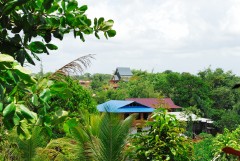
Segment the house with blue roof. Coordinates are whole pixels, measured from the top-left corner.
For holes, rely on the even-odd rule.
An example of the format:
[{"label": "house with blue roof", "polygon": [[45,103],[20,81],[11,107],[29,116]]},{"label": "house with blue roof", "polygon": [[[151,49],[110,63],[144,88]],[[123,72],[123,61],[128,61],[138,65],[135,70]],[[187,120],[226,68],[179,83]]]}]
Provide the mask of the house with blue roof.
[{"label": "house with blue roof", "polygon": [[154,111],[154,108],[144,105],[134,101],[126,100],[111,100],[97,106],[98,111],[101,112],[107,112],[116,113],[118,114],[124,119],[133,113],[137,113],[138,115],[138,116],[135,121],[134,124],[135,125],[139,123],[141,123],[140,124],[144,122],[148,119],[150,114]]}]

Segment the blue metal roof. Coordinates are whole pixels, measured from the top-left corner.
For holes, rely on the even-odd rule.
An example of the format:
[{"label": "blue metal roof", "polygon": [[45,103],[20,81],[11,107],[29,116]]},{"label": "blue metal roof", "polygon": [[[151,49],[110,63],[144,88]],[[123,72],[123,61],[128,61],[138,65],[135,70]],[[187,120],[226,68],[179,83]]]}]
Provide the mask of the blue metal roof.
[{"label": "blue metal roof", "polygon": [[104,103],[97,106],[97,108],[99,111],[100,112],[105,112],[120,113],[131,113],[148,112],[153,112],[154,110],[155,109],[138,103],[133,101],[117,100],[111,100],[109,101]]}]

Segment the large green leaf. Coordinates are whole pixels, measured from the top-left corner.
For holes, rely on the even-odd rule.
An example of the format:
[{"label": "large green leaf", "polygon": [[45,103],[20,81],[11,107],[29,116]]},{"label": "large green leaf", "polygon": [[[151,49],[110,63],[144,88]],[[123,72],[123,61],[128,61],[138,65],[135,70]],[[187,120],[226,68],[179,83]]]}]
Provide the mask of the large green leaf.
[{"label": "large green leaf", "polygon": [[14,58],[11,56],[4,54],[0,54],[0,62],[14,62]]},{"label": "large green leaf", "polygon": [[83,12],[85,12],[88,8],[88,6],[86,5],[84,5],[80,7],[79,10]]},{"label": "large green leaf", "polygon": [[107,33],[109,37],[114,37],[116,35],[116,31],[114,30],[108,30]]},{"label": "large green leaf", "polygon": [[70,130],[78,125],[78,121],[74,118],[72,119],[70,119],[65,122],[63,126],[64,131],[68,134],[72,133],[70,131]]},{"label": "large green leaf", "polygon": [[67,90],[67,84],[63,82],[56,82],[58,83],[53,83],[55,84],[51,85],[50,89],[52,91],[50,92],[56,94],[60,92],[63,92],[66,88]]},{"label": "large green leaf", "polygon": [[19,65],[16,65],[12,68],[15,69],[22,73],[23,74],[27,75],[31,74],[31,71]]},{"label": "large green leaf", "polygon": [[32,111],[31,111],[26,107],[24,105],[20,104],[19,106],[18,104],[18,108],[19,108],[21,113],[27,120],[32,119],[36,119],[34,115],[32,113]]},{"label": "large green leaf", "polygon": [[39,105],[38,96],[35,94],[34,93],[31,99],[31,103],[32,102],[34,106],[38,106]]},{"label": "large green leaf", "polygon": [[0,113],[3,109],[3,104],[4,103],[0,102]]},{"label": "large green leaf", "polygon": [[28,47],[30,51],[31,50],[32,52],[39,53],[44,53],[46,51],[46,47],[43,42],[39,41],[33,41],[35,42],[31,42]]},{"label": "large green leaf", "polygon": [[50,101],[51,95],[50,89],[44,89],[43,92],[40,93],[40,99],[45,102],[47,102],[49,99]]},{"label": "large green leaf", "polygon": [[17,66],[13,66],[15,67],[13,68],[15,72],[18,76],[18,77],[24,81],[26,81],[26,83],[31,83],[29,84],[36,83],[36,79],[35,81],[30,75],[31,71],[28,70],[19,65],[15,65]]},{"label": "large green leaf", "polygon": [[66,15],[66,18],[67,24],[71,26],[73,23],[75,19],[75,16],[74,15],[69,13],[69,14]]},{"label": "large green leaf", "polygon": [[60,109],[59,110],[55,112],[53,117],[52,124],[52,125],[56,125],[61,123],[64,122],[64,121],[68,115],[68,112],[64,110]]},{"label": "large green leaf", "polygon": [[16,110],[16,105],[13,103],[12,103],[8,105],[4,108],[3,112],[3,116],[6,117],[10,116],[14,114]]},{"label": "large green leaf", "polygon": [[67,11],[69,12],[76,9],[78,6],[78,2],[75,0],[70,0],[67,5]]},{"label": "large green leaf", "polygon": [[56,45],[52,44],[46,44],[47,48],[51,50],[57,50],[58,48]]},{"label": "large green leaf", "polygon": [[19,125],[20,119],[18,115],[16,114],[18,113],[15,113],[13,118],[13,122],[15,126],[18,125]]},{"label": "large green leaf", "polygon": [[51,7],[51,8],[48,9],[47,12],[49,14],[54,12],[58,10],[59,8],[59,4],[55,2],[54,2]]}]

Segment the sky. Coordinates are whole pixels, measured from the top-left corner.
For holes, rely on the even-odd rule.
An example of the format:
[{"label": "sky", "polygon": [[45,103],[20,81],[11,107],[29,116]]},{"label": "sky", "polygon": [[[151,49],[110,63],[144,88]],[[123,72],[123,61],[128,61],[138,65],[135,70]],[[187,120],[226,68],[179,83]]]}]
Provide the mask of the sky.
[{"label": "sky", "polygon": [[[79,57],[89,54],[95,54],[91,66],[84,72],[95,73],[105,73],[112,74],[117,67],[129,67],[132,69],[137,69],[150,72],[162,72],[166,70],[170,70],[178,72],[189,72],[195,74],[209,67],[213,69],[222,68],[226,71],[230,70],[235,74],[240,76],[240,17],[240,0],[150,0],[79,0],[79,5],[88,5],[87,16],[92,19],[102,17],[106,19],[113,19],[115,23],[113,29],[117,30],[117,35],[113,38],[106,40],[102,34],[100,41],[92,35],[86,36],[86,40],[83,44],[79,39],[74,39],[72,33],[66,36],[63,41],[52,41],[60,48],[56,51],[51,51],[49,55],[41,55],[44,72],[55,71],[62,66]],[[35,67],[31,66],[29,68],[35,73],[40,71],[39,63]]]}]

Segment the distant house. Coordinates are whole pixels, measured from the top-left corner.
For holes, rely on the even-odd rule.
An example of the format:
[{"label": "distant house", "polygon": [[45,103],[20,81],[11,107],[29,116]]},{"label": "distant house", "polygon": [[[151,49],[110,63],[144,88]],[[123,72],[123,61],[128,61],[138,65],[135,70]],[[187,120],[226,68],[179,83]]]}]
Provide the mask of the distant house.
[{"label": "distant house", "polygon": [[111,100],[97,106],[98,111],[101,112],[107,112],[116,113],[118,114],[124,119],[133,113],[138,113],[138,116],[134,122],[134,125],[141,124],[146,120],[148,119],[150,114],[154,111],[154,108],[144,105],[134,101],[122,100]]},{"label": "distant house", "polygon": [[193,121],[192,128],[192,132],[196,134],[200,134],[202,132],[211,133],[213,134],[215,130],[212,126],[213,122],[211,119],[207,118],[198,117],[198,116],[194,114],[191,114],[187,115],[183,113],[185,112],[169,112],[169,114],[174,115],[177,119],[177,120],[185,122],[189,121],[191,117],[191,121]]},{"label": "distant house", "polygon": [[91,83],[91,81],[89,80],[85,81],[87,80],[79,80],[79,82],[82,86],[87,87],[89,87]]},{"label": "distant house", "polygon": [[166,108],[170,111],[177,111],[177,110],[182,108],[182,107],[175,105],[171,98],[127,98],[126,100],[134,101],[139,103],[153,108],[157,108],[161,107]]},{"label": "distant house", "polygon": [[129,80],[133,75],[130,69],[131,68],[125,67],[118,67],[114,73],[113,77],[112,77],[111,81],[115,83],[119,82],[120,80],[125,81],[129,81]]}]

